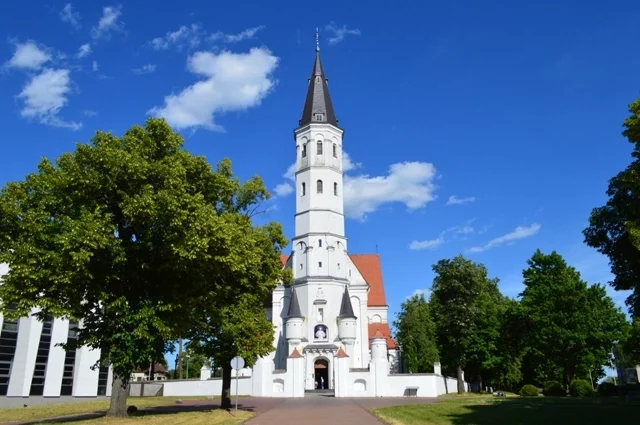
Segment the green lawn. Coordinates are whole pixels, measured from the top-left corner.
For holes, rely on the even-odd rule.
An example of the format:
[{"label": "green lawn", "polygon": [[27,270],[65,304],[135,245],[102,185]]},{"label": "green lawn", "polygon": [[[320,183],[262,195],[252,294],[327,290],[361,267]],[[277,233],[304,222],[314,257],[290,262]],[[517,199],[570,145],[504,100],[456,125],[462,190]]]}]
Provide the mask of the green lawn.
[{"label": "green lawn", "polygon": [[490,396],[451,397],[434,404],[389,407],[375,410],[375,414],[392,425],[553,425],[557,424],[600,425],[607,423],[640,423],[640,404],[628,404],[621,399],[605,398],[587,398],[583,399],[567,398],[547,398],[543,397],[531,398],[510,397],[503,399],[497,399]]},{"label": "green lawn", "polygon": [[[29,406],[25,408],[21,407],[0,409],[0,423],[30,421],[41,419],[98,412],[105,412],[109,406],[110,400],[87,401],[83,402],[56,404]],[[152,407],[166,405],[173,405],[177,399],[187,400],[190,399],[199,399],[203,400],[208,399],[205,397],[128,397],[127,402],[128,405],[134,405],[139,408]]]}]

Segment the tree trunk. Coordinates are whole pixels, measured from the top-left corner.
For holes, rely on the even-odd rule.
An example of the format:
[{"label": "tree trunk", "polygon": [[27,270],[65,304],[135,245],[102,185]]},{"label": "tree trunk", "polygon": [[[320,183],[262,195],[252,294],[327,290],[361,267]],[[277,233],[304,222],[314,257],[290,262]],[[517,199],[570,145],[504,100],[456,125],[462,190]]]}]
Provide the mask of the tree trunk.
[{"label": "tree trunk", "polygon": [[222,366],[222,383],[221,404],[221,408],[228,409],[232,408],[231,407],[231,368],[229,364]]},{"label": "tree trunk", "polygon": [[129,392],[129,380],[125,381],[115,374],[114,373],[112,385],[112,394],[110,400],[110,406],[105,416],[112,417],[128,417],[127,408],[127,399]]},{"label": "tree trunk", "polygon": [[483,386],[482,375],[480,374],[478,374],[478,382],[479,392],[482,393],[484,389]]},{"label": "tree trunk", "polygon": [[154,360],[151,364],[149,378],[150,381],[154,381],[155,375],[155,362]]},{"label": "tree trunk", "polygon": [[181,337],[179,340],[179,344],[178,363],[178,368],[177,366],[178,372],[178,379],[182,379],[182,362],[183,344],[183,340]]},{"label": "tree trunk", "polygon": [[465,392],[464,387],[464,383],[462,377],[462,367],[458,364],[456,368],[457,372],[457,388],[458,394],[462,394]]}]

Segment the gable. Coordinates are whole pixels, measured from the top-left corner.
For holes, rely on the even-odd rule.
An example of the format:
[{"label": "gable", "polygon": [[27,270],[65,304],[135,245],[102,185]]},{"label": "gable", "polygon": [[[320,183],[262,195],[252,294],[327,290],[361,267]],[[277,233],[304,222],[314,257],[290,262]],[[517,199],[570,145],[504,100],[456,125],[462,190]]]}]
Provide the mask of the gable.
[{"label": "gable", "polygon": [[379,254],[351,254],[349,256],[354,264],[358,269],[367,283],[369,284],[370,288],[368,296],[368,307],[383,307],[387,306],[382,275],[380,259]]}]

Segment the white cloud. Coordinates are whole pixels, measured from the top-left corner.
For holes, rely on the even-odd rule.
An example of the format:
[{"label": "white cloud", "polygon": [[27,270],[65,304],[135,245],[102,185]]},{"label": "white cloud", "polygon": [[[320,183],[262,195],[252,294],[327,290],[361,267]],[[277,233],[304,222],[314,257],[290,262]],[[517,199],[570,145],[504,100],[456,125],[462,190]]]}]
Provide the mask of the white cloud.
[{"label": "white cloud", "polygon": [[69,128],[73,130],[77,130],[82,127],[82,123],[65,121],[59,117],[60,110],[69,102],[67,97],[71,90],[71,85],[70,72],[68,69],[45,69],[43,72],[31,78],[17,97],[24,100],[24,107],[21,112],[22,117],[36,119],[43,124],[59,127]]},{"label": "white cloud", "polygon": [[139,68],[132,69],[132,72],[139,75],[153,73],[156,69],[156,65],[154,64],[146,64]]},{"label": "white cloud", "polygon": [[76,57],[81,58],[88,56],[91,52],[92,51],[91,47],[92,46],[88,43],[81,45],[76,55]]},{"label": "white cloud", "polygon": [[417,295],[423,295],[427,301],[429,299],[431,292],[431,290],[429,289],[416,289],[413,293],[405,298],[407,300]]},{"label": "white cloud", "polygon": [[262,30],[266,28],[263,24],[259,26],[247,29],[237,34],[226,34],[222,32],[216,32],[210,36],[210,40],[215,41],[222,40],[229,43],[239,42],[248,39],[252,39],[258,31]]},{"label": "white cloud", "polygon": [[415,210],[423,207],[435,198],[434,193],[436,187],[433,181],[436,176],[436,170],[432,164],[424,162],[403,162],[390,165],[387,175],[371,177],[367,175],[345,176],[344,181],[344,201],[345,213],[348,217],[364,220],[367,214],[372,213],[385,203],[402,203],[410,210]]},{"label": "white cloud", "polygon": [[357,169],[362,167],[362,163],[357,163],[352,161],[350,157],[347,153],[343,151],[342,158],[343,172],[348,172],[352,170]]},{"label": "white cloud", "polygon": [[276,185],[276,186],[273,190],[273,191],[277,197],[282,197],[286,196],[290,194],[294,191],[292,184],[291,184],[287,182]]},{"label": "white cloud", "polygon": [[73,6],[69,3],[67,3],[60,12],[59,16],[62,22],[68,23],[76,29],[80,29],[80,18],[81,18],[79,13],[73,10]]},{"label": "white cloud", "polygon": [[216,115],[224,112],[245,110],[259,105],[264,98],[269,94],[276,82],[272,75],[278,63],[278,58],[265,48],[253,48],[247,53],[235,53],[227,51],[216,53],[205,51],[196,52],[188,60],[188,68],[195,74],[205,78],[184,89],[179,94],[172,94],[165,97],[163,106],[153,108],[147,113],[167,119],[168,123],[178,129],[195,128],[200,127],[210,130],[224,131],[223,127],[214,122]]},{"label": "white cloud", "polygon": [[112,32],[122,31],[124,27],[124,23],[120,19],[122,12],[122,5],[116,6],[107,6],[103,8],[103,13],[97,25],[91,29],[91,36],[95,39],[101,38],[110,39]]},{"label": "white cloud", "polygon": [[538,233],[541,229],[541,225],[537,223],[534,223],[529,226],[519,226],[511,232],[491,240],[486,245],[473,247],[467,252],[473,253],[482,252],[488,249],[492,248],[511,242],[530,237]]},{"label": "white cloud", "polygon": [[92,63],[92,68],[93,72],[98,72],[99,69],[97,61],[94,60]]},{"label": "white cloud", "polygon": [[89,117],[94,117],[98,115],[99,114],[95,111],[91,110],[85,110],[81,113],[86,116]]},{"label": "white cloud", "polygon": [[347,35],[361,35],[360,29],[348,29],[346,25],[338,27],[333,21],[326,25],[325,30],[334,34],[328,39],[328,43],[331,45],[339,43],[344,40]]},{"label": "white cloud", "polygon": [[447,206],[454,205],[462,205],[475,202],[476,198],[475,197],[459,198],[457,196],[453,195],[451,196],[450,196],[446,204]]},{"label": "white cloud", "polygon": [[[344,175],[344,208],[346,217],[364,220],[367,214],[373,212],[385,203],[402,203],[410,210],[420,209],[435,198],[433,194],[436,187],[433,181],[435,179],[436,171],[432,164],[423,162],[404,162],[390,165],[388,175],[370,177],[363,174],[355,176]],[[348,154],[343,151],[343,172],[346,173],[362,167],[361,163],[353,162]],[[295,163],[290,165],[283,176],[290,182],[295,182],[295,173],[296,167]],[[282,184],[291,184],[286,182]],[[293,189],[289,193],[293,193]]]},{"label": "white cloud", "polygon": [[26,41],[28,42],[16,44],[16,50],[5,66],[12,68],[27,69],[38,69],[47,62],[51,60],[51,55],[43,49],[37,46],[35,42],[31,41]]},{"label": "white cloud", "polygon": [[412,241],[409,246],[409,249],[414,250],[419,250],[434,249],[442,245],[445,241],[444,237],[442,235],[436,239],[419,241],[417,240]]},{"label": "white cloud", "polygon": [[180,49],[186,45],[187,45],[191,48],[195,48],[200,44],[201,40],[205,33],[201,26],[197,24],[193,24],[189,26],[181,26],[178,30],[167,32],[166,36],[153,38],[150,43],[153,49],[158,50],[168,50],[172,45]]}]

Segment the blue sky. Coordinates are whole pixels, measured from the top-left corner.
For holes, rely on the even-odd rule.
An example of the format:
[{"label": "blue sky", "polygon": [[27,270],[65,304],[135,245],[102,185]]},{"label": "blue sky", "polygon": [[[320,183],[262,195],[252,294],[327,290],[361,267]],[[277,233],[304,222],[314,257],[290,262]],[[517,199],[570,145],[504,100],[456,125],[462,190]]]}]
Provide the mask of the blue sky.
[{"label": "blue sky", "polygon": [[[186,137],[186,148],[215,162],[228,155],[241,179],[259,173],[270,189],[279,189],[266,218],[281,221],[292,237],[294,202],[287,190],[287,170],[294,160],[295,150],[292,132],[300,116],[313,60],[315,27],[320,28],[322,55],[336,112],[345,131],[344,147],[352,165],[345,184],[350,252],[380,252],[391,314],[397,312],[402,301],[416,291],[430,288],[432,263],[462,253],[487,265],[491,275],[500,278],[503,292],[514,297],[521,289],[521,271],[536,248],[558,251],[591,282],[607,282],[610,277],[606,259],[583,244],[582,233],[591,209],[604,203],[607,180],[629,163],[630,147],[620,135],[628,104],[640,94],[640,55],[636,54],[640,30],[640,2],[618,1],[606,6],[597,1],[487,2],[369,1],[366,8],[355,2],[243,2],[167,1],[79,2],[22,0],[5,4],[0,20],[0,128],[3,138],[0,166],[0,184],[23,178],[42,156],[55,157],[91,137],[98,128],[118,133],[152,115],[164,116]],[[620,306],[626,294],[610,292]]]}]

